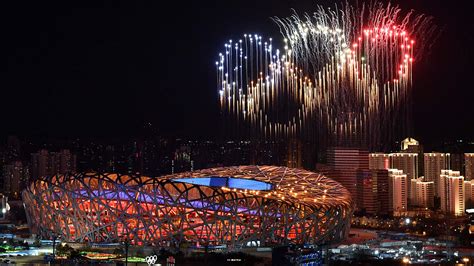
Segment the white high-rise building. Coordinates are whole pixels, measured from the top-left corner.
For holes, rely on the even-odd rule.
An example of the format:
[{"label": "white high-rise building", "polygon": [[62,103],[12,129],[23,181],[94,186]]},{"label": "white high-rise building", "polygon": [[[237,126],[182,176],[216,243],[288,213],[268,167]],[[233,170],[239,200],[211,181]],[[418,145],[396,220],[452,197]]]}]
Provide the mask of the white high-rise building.
[{"label": "white high-rise building", "polygon": [[418,183],[423,181],[423,178],[421,177],[419,178],[415,178],[410,180],[409,183],[409,188],[410,192],[409,195],[411,196],[410,203],[413,206],[419,206],[417,191],[417,185]]},{"label": "white high-rise building", "polygon": [[407,211],[407,176],[402,170],[394,169],[389,169],[389,210],[393,211],[394,215],[399,215],[403,212]]},{"label": "white high-rise building", "polygon": [[441,192],[442,190],[439,183],[440,179],[441,170],[445,170],[450,169],[450,153],[424,153],[424,175],[425,181],[433,181],[435,186],[435,196],[441,197]]},{"label": "white high-rise building", "polygon": [[392,153],[390,154],[391,160],[391,168],[393,169],[397,169],[402,170],[404,174],[406,174],[409,179],[414,179],[419,177],[418,168],[418,154],[416,153]]},{"label": "white high-rise building", "polygon": [[418,178],[418,153],[390,153],[391,163],[391,169],[398,169],[403,171],[403,173],[407,175],[407,186],[409,186],[407,189],[407,196],[410,203],[414,202],[416,197],[412,193],[411,184],[411,180]]},{"label": "white high-rise building", "polygon": [[451,175],[456,175],[456,173],[451,173],[454,171],[448,170],[441,170],[437,183],[439,184],[438,190],[438,194],[440,198],[440,209],[444,212],[448,211],[447,210],[447,177]]},{"label": "white high-rise building", "polygon": [[454,173],[446,178],[446,213],[452,214],[456,216],[460,216],[464,215],[465,208],[464,195],[464,177],[459,175],[459,171],[451,171],[456,173]]},{"label": "white high-rise building", "polygon": [[434,205],[434,182],[432,181],[418,181],[416,184],[416,202],[418,206],[426,208],[432,208]]}]

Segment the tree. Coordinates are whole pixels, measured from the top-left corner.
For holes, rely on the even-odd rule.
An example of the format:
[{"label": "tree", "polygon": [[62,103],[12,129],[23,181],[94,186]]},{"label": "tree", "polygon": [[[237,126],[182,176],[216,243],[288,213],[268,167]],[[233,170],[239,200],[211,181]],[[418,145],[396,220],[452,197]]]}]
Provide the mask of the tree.
[{"label": "tree", "polygon": [[65,256],[69,257],[74,250],[73,248],[66,244],[62,245],[62,244],[58,246],[56,252],[58,256]]},{"label": "tree", "polygon": [[76,259],[81,259],[82,257],[81,253],[79,251],[72,249],[69,254],[68,257],[68,258],[73,260]]},{"label": "tree", "polygon": [[123,255],[124,254],[124,250],[121,248],[115,248],[113,252],[113,254],[119,255]]},{"label": "tree", "polygon": [[29,249],[29,245],[28,242],[24,241],[23,243],[22,241],[22,245],[24,250],[28,250]]},{"label": "tree", "polygon": [[37,247],[41,247],[41,243],[39,239],[37,238],[36,238],[33,244],[33,246]]},{"label": "tree", "polygon": [[144,257],[145,255],[143,251],[143,249],[138,249],[136,252],[136,256],[139,257]]}]

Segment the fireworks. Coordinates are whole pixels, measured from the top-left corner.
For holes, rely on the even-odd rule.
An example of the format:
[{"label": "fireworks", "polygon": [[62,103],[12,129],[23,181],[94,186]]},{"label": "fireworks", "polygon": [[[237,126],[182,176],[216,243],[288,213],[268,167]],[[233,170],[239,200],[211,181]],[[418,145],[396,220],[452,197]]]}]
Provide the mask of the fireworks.
[{"label": "fireworks", "polygon": [[274,18],[284,36],[284,48],[280,50],[273,47],[272,39],[265,40],[260,35],[247,35],[235,42],[230,40],[216,62],[219,99],[224,119],[239,136],[272,140],[298,138],[317,142],[321,147],[355,145],[377,150],[410,132],[411,92],[413,63],[420,58],[434,30],[431,17],[414,16],[411,12],[403,16],[399,7],[375,3],[368,6],[354,7],[347,4],[331,9],[319,6],[315,13],[301,17],[296,14],[288,18]]}]

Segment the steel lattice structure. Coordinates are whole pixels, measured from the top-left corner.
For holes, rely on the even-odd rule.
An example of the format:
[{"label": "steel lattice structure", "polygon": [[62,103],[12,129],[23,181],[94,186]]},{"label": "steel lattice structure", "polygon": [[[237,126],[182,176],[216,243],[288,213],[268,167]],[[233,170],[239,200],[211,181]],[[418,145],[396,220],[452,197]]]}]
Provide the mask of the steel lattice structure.
[{"label": "steel lattice structure", "polygon": [[159,177],[90,173],[55,176],[38,180],[32,183],[23,193],[28,219],[33,232],[45,238],[50,238],[54,234],[60,234],[64,240],[79,242],[115,242],[127,239],[134,245],[167,245],[178,246],[183,243],[216,245],[225,244],[231,247],[237,247],[251,243],[262,245],[297,243],[313,243],[318,244],[339,241],[347,235],[353,208],[352,201],[348,192],[342,185],[323,175],[303,170],[271,166],[239,166],[208,169]]}]

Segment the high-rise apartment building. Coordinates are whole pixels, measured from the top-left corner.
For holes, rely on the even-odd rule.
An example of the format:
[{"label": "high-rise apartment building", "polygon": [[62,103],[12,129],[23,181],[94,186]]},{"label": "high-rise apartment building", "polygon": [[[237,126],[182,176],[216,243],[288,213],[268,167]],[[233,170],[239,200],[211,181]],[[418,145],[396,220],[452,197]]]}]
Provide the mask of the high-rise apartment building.
[{"label": "high-rise apartment building", "polygon": [[31,168],[32,178],[37,178],[43,176],[49,176],[57,174],[65,174],[71,172],[75,172],[77,163],[76,155],[71,153],[69,150],[65,149],[61,150],[58,152],[50,152],[46,149],[42,149],[36,153],[31,154]]},{"label": "high-rise apartment building", "polygon": [[465,208],[464,195],[464,177],[459,175],[459,171],[452,171],[452,173],[446,177],[446,213],[448,213],[456,216],[460,216],[464,215]]},{"label": "high-rise apartment building", "polygon": [[50,163],[51,167],[50,168],[51,174],[65,174],[69,172],[75,172],[76,170],[76,156],[69,151],[71,150],[64,149],[57,152],[51,152],[50,155]]},{"label": "high-rise apartment building", "polygon": [[389,210],[392,211],[395,216],[401,215],[403,212],[407,211],[407,176],[402,170],[394,169],[389,169]]},{"label": "high-rise apartment building", "polygon": [[474,178],[474,153],[465,153],[464,156],[465,175],[466,180],[473,180]]},{"label": "high-rise apartment building", "polygon": [[287,167],[296,168],[302,168],[303,166],[303,158],[302,153],[303,149],[301,141],[296,139],[292,139],[288,141],[287,156],[285,162],[286,160],[286,165]]},{"label": "high-rise apartment building", "polygon": [[[373,153],[369,154],[369,169],[398,169],[403,171],[407,176],[406,188],[407,198],[410,205],[416,205],[416,195],[414,194],[416,190],[416,180],[419,176],[419,154],[415,152],[417,152],[420,146],[416,140],[410,138],[406,139],[402,142],[402,149],[404,149],[402,152],[386,154],[384,153]],[[415,181],[410,181],[415,179]]]},{"label": "high-rise apartment building", "polygon": [[34,179],[39,177],[46,176],[50,174],[49,153],[47,149],[42,149],[35,153],[31,154],[31,168],[32,178]]},{"label": "high-rise apartment building", "polygon": [[376,190],[376,181],[370,170],[363,170],[359,169],[357,172],[357,198],[355,199],[357,208],[363,211],[368,214],[376,214],[377,209],[376,208],[377,195]]},{"label": "high-rise apartment building", "polygon": [[432,181],[424,181],[420,180],[416,182],[416,202],[417,206],[426,208],[430,208],[434,207],[434,182]]},{"label": "high-rise apartment building", "polygon": [[21,199],[21,191],[27,183],[29,179],[29,171],[27,167],[20,161],[13,161],[3,167],[3,177],[2,175],[3,187],[2,185],[3,193],[11,199]]},{"label": "high-rise apartment building", "polygon": [[438,179],[437,183],[439,184],[438,190],[438,194],[440,199],[440,209],[444,212],[446,212],[447,208],[447,177],[453,175],[453,176],[457,176],[458,174],[457,173],[450,170],[441,170]]},{"label": "high-rise apartment building", "polygon": [[442,170],[446,170],[450,169],[450,153],[436,153],[424,153],[424,175],[425,181],[433,181],[435,186],[435,196],[440,197],[441,187],[440,189],[439,178]]},{"label": "high-rise apartment building", "polygon": [[460,171],[462,176],[465,173],[464,168],[464,154],[462,153],[450,153],[450,161],[449,165],[451,170],[458,171]]},{"label": "high-rise apartment building", "polygon": [[418,154],[416,153],[392,153],[390,154],[391,162],[391,169],[395,169],[402,170],[404,174],[406,174],[409,179],[414,179],[419,177],[418,166]]},{"label": "high-rise apartment building", "polygon": [[407,193],[412,197],[410,199],[409,197],[409,201],[411,205],[412,206],[419,206],[417,191],[417,185],[418,183],[423,181],[423,177],[419,177],[421,178],[416,178],[409,180],[408,184],[409,186],[408,190],[411,192]]},{"label": "high-rise apartment building", "polygon": [[371,170],[371,174],[373,178],[374,182],[373,183],[373,187],[376,192],[377,197],[376,198],[376,213],[381,215],[388,214],[389,212],[389,174],[388,169],[384,169],[380,170]]},{"label": "high-rise apartment building", "polygon": [[390,169],[390,155],[385,153],[370,153],[369,156],[369,169]]},{"label": "high-rise apartment building", "polygon": [[474,181],[472,180],[465,180],[464,183],[464,190],[465,208],[467,209],[474,208]]},{"label": "high-rise apartment building", "polygon": [[410,203],[415,201],[415,195],[412,196],[412,189],[410,188],[412,179],[416,179],[419,175],[418,170],[418,153],[409,153],[403,152],[405,153],[394,153],[390,154],[391,162],[391,168],[401,170],[407,175],[407,196]]}]

